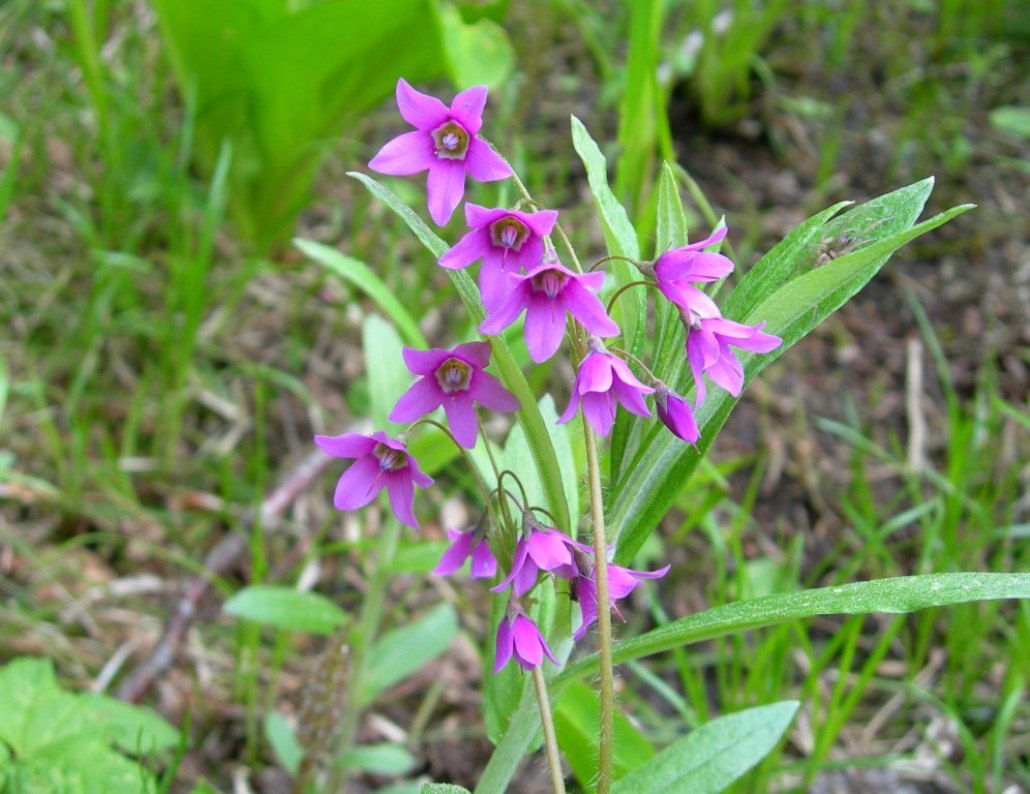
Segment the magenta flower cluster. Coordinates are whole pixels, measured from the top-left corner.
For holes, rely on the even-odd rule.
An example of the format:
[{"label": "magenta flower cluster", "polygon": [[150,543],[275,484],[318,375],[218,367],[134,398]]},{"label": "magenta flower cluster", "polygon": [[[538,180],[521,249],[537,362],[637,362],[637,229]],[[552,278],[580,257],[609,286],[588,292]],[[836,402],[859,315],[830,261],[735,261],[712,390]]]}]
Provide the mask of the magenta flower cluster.
[{"label": "magenta flower cluster", "polygon": [[[562,265],[549,238],[558,222],[558,211],[488,208],[467,202],[464,215],[469,231],[438,260],[442,268],[463,269],[479,263],[478,284],[485,315],[477,330],[486,337],[499,334],[524,316],[523,334],[530,359],[541,364],[556,355],[565,337],[569,314],[589,334],[579,362],[568,404],[557,422],[568,423],[581,409],[585,421],[598,435],[607,436],[615,423],[617,406],[640,417],[652,417],[646,398],[652,394],[659,420],[680,439],[693,444],[701,436],[694,413],[706,397],[705,376],[736,397],[743,386],[744,371],[734,349],[765,354],[781,344],[780,338],[722,317],[714,300],[698,286],[719,281],[734,268],[726,256],[706,250],[719,244],[727,232],[723,227],[705,240],[665,252],[654,261],[634,263],[678,311],[686,332],[686,354],[695,385],[694,403],[669,388],[634,357],[603,342],[621,333],[599,296],[606,280],[604,271],[582,273]],[[509,607],[496,632],[495,673],[513,659],[526,670],[554,657],[535,623],[525,613],[520,602],[545,576],[564,579],[582,614],[573,638],[580,639],[597,619],[598,607],[591,548],[533,518],[533,505],[522,505],[522,522],[506,572],[491,549],[492,525],[485,519],[469,530],[448,529],[450,545],[433,573],[453,575],[470,559],[472,578],[491,579],[504,573],[492,592],[510,590]],[[383,174],[409,175],[427,171],[427,207],[433,222],[445,226],[463,199],[466,177],[485,183],[513,176],[511,168],[480,135],[487,88],[475,86],[458,94],[449,107],[434,97],[418,92],[402,79],[395,93],[400,114],[414,129],[387,142],[368,165]],[[390,412],[391,422],[415,423],[442,407],[452,439],[462,448],[474,449],[481,426],[476,406],[499,412],[517,412],[520,402],[487,370],[491,354],[490,342],[470,342],[453,347],[403,351],[405,365],[417,378]],[[384,487],[397,520],[418,529],[413,510],[414,486],[427,488],[432,482],[408,451],[404,436],[392,440],[381,431],[366,435],[316,436],[316,442],[328,455],[355,460],[338,481],[334,503],[341,511],[367,506]],[[616,601],[629,595],[643,580],[664,576],[669,566],[649,573],[608,565],[610,607],[618,614]]]}]

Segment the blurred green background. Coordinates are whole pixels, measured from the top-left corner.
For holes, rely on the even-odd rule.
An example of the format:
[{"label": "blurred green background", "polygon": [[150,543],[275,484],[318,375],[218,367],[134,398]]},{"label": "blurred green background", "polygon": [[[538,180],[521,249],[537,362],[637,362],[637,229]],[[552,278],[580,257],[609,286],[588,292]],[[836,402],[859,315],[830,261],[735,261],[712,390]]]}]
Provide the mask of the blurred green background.
[{"label": "blurred green background", "polygon": [[[429,342],[447,345],[470,333],[441,274],[400,223],[347,177],[404,127],[390,96],[398,76],[444,98],[477,81],[492,87],[484,130],[536,195],[560,210],[580,252],[604,250],[567,129],[572,112],[606,145],[612,183],[652,254],[656,179],[662,160],[677,163],[695,238],[726,213],[732,252],[742,272],[802,218],[838,199],[863,199],[933,173],[938,180],[930,211],[970,200],[981,205],[901,256],[866,292],[762,377],[719,441],[711,466],[694,479],[639,563],[670,559],[673,569],[623,633],[736,598],[859,579],[932,571],[1028,569],[1030,261],[1026,195],[1030,194],[1030,13],[1025,2],[994,0],[675,2],[336,0],[4,0],[0,18],[0,663],[21,654],[50,656],[68,687],[113,690],[152,648],[181,582],[218,541],[236,530],[247,535],[245,558],[214,583],[224,597],[246,584],[304,584],[356,613],[376,538],[331,510],[328,479],[301,499],[273,534],[246,518],[307,449],[312,432],[337,432],[370,414],[370,361],[383,352],[375,305],[358,285],[299,253],[295,236],[327,245],[366,265],[414,315]],[[622,704],[645,742],[659,746],[711,715],[790,696],[807,703],[786,744],[739,785],[738,791],[1013,791],[1030,786],[1030,610],[986,603],[919,615],[795,623],[625,668]],[[190,735],[172,790],[230,790],[233,766],[259,791],[284,791],[283,726],[296,712],[318,643],[309,636],[227,620],[213,597],[149,702],[177,726],[190,714]],[[474,590],[426,584],[448,521],[467,517],[474,486],[459,463],[428,448],[441,488],[421,502],[424,537],[402,539],[388,626],[444,619],[429,610],[439,600],[457,606],[469,641],[426,661],[421,685],[378,693],[376,714],[403,727],[404,740],[366,721],[360,741],[404,745],[401,760],[354,763],[359,789],[414,781],[419,773],[470,785],[489,753],[476,702]],[[558,366],[529,373],[563,405],[568,374]],[[420,210],[423,180],[391,180],[391,187]],[[505,186],[483,185],[468,195],[482,204],[510,199]],[[559,712],[574,726],[584,698],[573,690]],[[518,790],[536,791],[539,769],[526,768]],[[441,234],[456,240],[461,218]]]}]

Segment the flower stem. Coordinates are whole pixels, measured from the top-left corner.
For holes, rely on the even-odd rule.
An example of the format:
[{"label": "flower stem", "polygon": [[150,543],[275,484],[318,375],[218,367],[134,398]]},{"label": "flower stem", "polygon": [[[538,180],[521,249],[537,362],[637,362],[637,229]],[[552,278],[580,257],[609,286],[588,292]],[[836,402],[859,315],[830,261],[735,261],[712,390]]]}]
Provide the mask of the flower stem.
[{"label": "flower stem", "polygon": [[589,478],[590,503],[593,534],[595,583],[597,592],[600,695],[600,722],[597,794],[608,794],[611,788],[614,735],[614,697],[611,613],[608,588],[607,549],[599,463],[595,436],[588,424],[584,421],[584,437]]},{"label": "flower stem", "polygon": [[554,794],[565,794],[564,777],[561,766],[560,756],[555,733],[546,684],[541,667],[537,665],[532,672],[536,694],[539,707],[549,770]]},{"label": "flower stem", "polygon": [[613,307],[617,299],[628,290],[634,287],[641,286],[645,286],[651,288],[657,288],[657,284],[653,281],[641,280],[630,282],[621,286],[612,297],[609,301],[606,308],[606,312],[610,314]]}]

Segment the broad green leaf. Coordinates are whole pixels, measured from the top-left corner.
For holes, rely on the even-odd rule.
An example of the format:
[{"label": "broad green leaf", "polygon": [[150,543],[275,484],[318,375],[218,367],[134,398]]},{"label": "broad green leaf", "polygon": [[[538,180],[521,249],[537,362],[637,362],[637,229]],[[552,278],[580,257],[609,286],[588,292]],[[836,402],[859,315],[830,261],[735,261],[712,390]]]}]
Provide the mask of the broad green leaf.
[{"label": "broad green leaf", "polygon": [[482,18],[471,24],[466,23],[458,10],[450,4],[436,4],[442,35],[443,48],[450,76],[459,91],[473,85],[484,84],[492,88],[499,88],[508,79],[515,65],[515,52],[504,29],[496,22],[487,18]]},{"label": "broad green leaf", "polygon": [[304,254],[325,267],[331,272],[362,290],[393,322],[409,345],[423,349],[429,347],[416,322],[390,289],[365,263],[343,254],[335,249],[316,242],[295,238],[294,245]]},{"label": "broad green leaf", "polygon": [[377,641],[369,653],[369,665],[359,699],[364,706],[372,703],[378,695],[400,682],[447,650],[457,634],[457,618],[452,605],[441,602],[418,620],[393,630]]},{"label": "broad green leaf", "polygon": [[266,713],[263,724],[265,737],[268,742],[281,766],[292,775],[296,775],[304,756],[304,751],[297,738],[295,731],[284,715],[277,711],[271,710]]},{"label": "broad green leaf", "polygon": [[715,719],[676,741],[648,763],[614,784],[612,794],[635,794],[640,791],[652,794],[677,794],[684,791],[693,794],[718,794],[753,767],[773,749],[788,727],[799,706],[798,701],[784,701],[739,712]]},{"label": "broad green leaf", "polygon": [[132,705],[104,695],[83,693],[79,695],[96,724],[101,724],[117,748],[129,754],[134,755],[169,749],[178,745],[180,738],[179,731],[153,710],[145,707]]},{"label": "broad green leaf", "polygon": [[[572,526],[569,508],[565,496],[562,473],[551,439],[550,431],[536,406],[536,398],[502,337],[491,337],[493,366],[506,386],[520,402],[519,421],[524,430],[547,497],[547,506],[556,517],[562,530],[569,532]],[[358,172],[347,172],[351,176],[363,183],[368,190],[402,218],[428,250],[438,259],[448,249],[448,245],[434,233],[417,214],[394,194],[375,180]],[[473,323],[477,326],[483,319],[483,308],[474,282],[466,272],[447,270],[448,274],[455,286]]]},{"label": "broad green leaf", "polygon": [[[760,291],[741,299],[729,298],[726,315],[748,324],[767,322],[766,331],[783,337],[783,344],[769,355],[740,354],[746,384],[863,287],[899,247],[969,209],[969,204],[957,207],[912,226],[932,183],[925,181],[875,200],[869,213],[885,220],[870,231],[873,241],[813,271],[815,248],[793,247],[793,258],[783,263],[761,261],[753,270],[755,280],[768,277],[782,285],[764,299]],[[716,436],[738,399],[717,388],[711,390],[696,416],[702,437],[696,446],[689,446],[657,426],[646,435],[631,463],[624,465],[624,473],[613,491],[609,523],[619,531],[616,560],[627,565],[668,510]],[[818,230],[810,226],[804,236],[809,241],[817,238]],[[686,387],[682,379],[669,384],[674,388]],[[808,269],[793,278],[786,274]],[[748,312],[748,303],[757,304]]]},{"label": "broad green leaf", "polygon": [[[564,689],[559,697],[554,709],[555,730],[561,751],[581,784],[591,791],[597,772],[599,712],[600,708],[596,689],[576,681]],[[614,729],[615,733],[613,767],[615,777],[619,778],[644,764],[656,754],[653,746],[632,724],[618,708],[614,715]]]},{"label": "broad green leaf", "polygon": [[[939,607],[975,601],[1030,598],[1030,574],[984,573],[967,572],[898,577],[780,594],[723,605],[679,619],[634,638],[616,644],[613,650],[615,664],[702,641],[819,615],[849,615],[875,613],[902,614],[932,607]],[[558,677],[556,684],[595,673],[598,655],[592,654],[563,671]]]},{"label": "broad green leaf", "polygon": [[222,606],[225,612],[236,617],[280,629],[305,632],[322,635],[330,635],[347,622],[347,615],[333,602],[320,594],[300,591],[289,587],[264,585],[245,587],[232,597]]},{"label": "broad green leaf", "polygon": [[398,776],[406,774],[415,766],[416,760],[410,752],[401,745],[390,743],[382,743],[373,745],[362,745],[352,748],[336,759],[335,765],[380,775]]},{"label": "broad green leaf", "polygon": [[412,383],[412,376],[405,366],[402,355],[402,343],[393,326],[376,315],[369,315],[365,320],[362,330],[362,338],[369,386],[370,410],[376,428],[385,428],[392,435],[399,433],[403,426],[388,421],[388,416],[397,401]]}]

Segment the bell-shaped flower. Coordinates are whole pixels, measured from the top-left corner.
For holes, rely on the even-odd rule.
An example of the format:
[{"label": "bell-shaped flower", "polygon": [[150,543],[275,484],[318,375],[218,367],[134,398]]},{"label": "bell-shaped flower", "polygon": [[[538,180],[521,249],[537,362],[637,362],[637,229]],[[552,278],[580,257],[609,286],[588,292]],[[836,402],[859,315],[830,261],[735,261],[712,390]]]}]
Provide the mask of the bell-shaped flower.
[{"label": "bell-shaped flower", "polygon": [[385,486],[392,509],[397,519],[408,526],[417,529],[419,525],[413,513],[414,484],[426,489],[434,480],[422,472],[402,441],[389,438],[384,432],[378,431],[370,435],[348,433],[337,436],[316,435],[314,439],[319,448],[330,456],[355,460],[339,479],[334,496],[334,506],[340,510],[354,510],[369,504]]},{"label": "bell-shaped flower", "polygon": [[527,513],[523,519],[522,535],[517,542],[510,571],[507,577],[491,590],[499,593],[512,584],[515,597],[521,597],[535,586],[539,572],[554,571],[573,564],[572,550],[585,548],[557,529],[541,525]]},{"label": "bell-shaped flower", "polygon": [[557,423],[561,424],[570,421],[575,415],[577,408],[582,407],[584,418],[599,435],[607,436],[615,422],[616,402],[636,415],[650,418],[651,414],[642,396],[656,390],[647,386],[635,377],[629,367],[623,360],[607,351],[599,340],[590,338],[590,351],[581,363],[575,379],[569,404]]},{"label": "bell-shaped flower", "polygon": [[733,263],[724,255],[702,250],[721,241],[728,231],[725,226],[715,232],[707,239],[668,251],[660,256],[653,264],[653,274],[660,290],[672,303],[696,316],[716,316],[720,313],[711,298],[692,284],[718,281],[733,270]]},{"label": "bell-shaped flower", "polygon": [[494,411],[511,412],[519,410],[519,402],[494,376],[484,371],[489,362],[491,349],[488,342],[473,342],[459,345],[450,350],[441,348],[419,351],[405,347],[402,354],[409,371],[422,376],[400,398],[389,416],[391,421],[405,423],[413,421],[431,412],[442,404],[454,439],[462,446],[470,449],[475,447],[478,425],[474,402]]},{"label": "bell-shaped flower", "polygon": [[656,411],[661,422],[675,435],[684,441],[693,444],[699,439],[700,433],[691,406],[685,398],[673,392],[663,383],[656,383],[655,400]]},{"label": "bell-shaped flower", "polygon": [[604,272],[576,274],[555,261],[541,263],[524,275],[508,275],[504,300],[492,310],[480,326],[480,332],[493,336],[513,323],[524,310],[526,314],[524,331],[527,347],[533,361],[540,363],[550,358],[558,350],[565,333],[567,311],[594,335],[604,337],[616,336],[620,330],[608,315],[602,303],[595,293],[600,290],[604,279]]},{"label": "bell-shaped flower", "polygon": [[479,526],[465,531],[447,529],[448,538],[452,541],[451,545],[443,555],[432,573],[438,576],[448,576],[459,570],[467,559],[471,558],[471,567],[470,571],[472,579],[491,578],[497,573],[497,562],[488,544],[485,532]]},{"label": "bell-shaped flower", "polygon": [[399,136],[386,143],[369,163],[369,167],[381,173],[392,175],[409,175],[428,170],[427,191],[429,214],[440,227],[446,224],[463,198],[466,174],[476,181],[486,182],[499,180],[512,175],[511,167],[486,143],[478,137],[488,93],[486,86],[475,86],[456,95],[449,108],[438,99],[414,90],[402,77],[396,86],[396,99],[401,116],[416,129]]},{"label": "bell-shaped flower", "polygon": [[462,269],[481,259],[482,263],[479,278],[481,297],[488,312],[498,306],[507,292],[506,273],[517,273],[534,268],[541,262],[544,252],[543,237],[551,233],[558,217],[557,211],[522,212],[500,208],[489,209],[470,203],[465,203],[466,224],[472,229],[438,260],[441,266],[451,269]]},{"label": "bell-shaped flower", "polygon": [[[581,575],[571,581],[571,593],[580,606],[581,614],[581,624],[573,635],[575,641],[581,640],[591,625],[596,622],[598,615],[598,607],[596,578],[592,563],[588,563],[580,556]],[[615,602],[627,596],[646,579],[656,579],[665,575],[671,569],[669,565],[652,572],[634,570],[611,564],[607,565],[608,582],[608,594],[610,607],[620,619],[624,620]]]},{"label": "bell-shaped flower", "polygon": [[517,663],[526,671],[539,667],[545,655],[553,664],[559,664],[547,645],[537,625],[523,613],[519,612],[512,617],[506,616],[502,619],[498,627],[496,642],[495,661],[493,673],[498,674],[514,654]]},{"label": "bell-shaped flower", "polygon": [[696,392],[695,409],[700,405],[706,395],[703,373],[707,373],[713,382],[736,397],[740,395],[744,379],[743,367],[730,346],[757,353],[768,353],[783,343],[780,337],[762,332],[765,321],[756,326],[749,326],[717,316],[688,319],[687,315],[681,312],[681,318],[687,328],[686,352],[695,383]]}]

